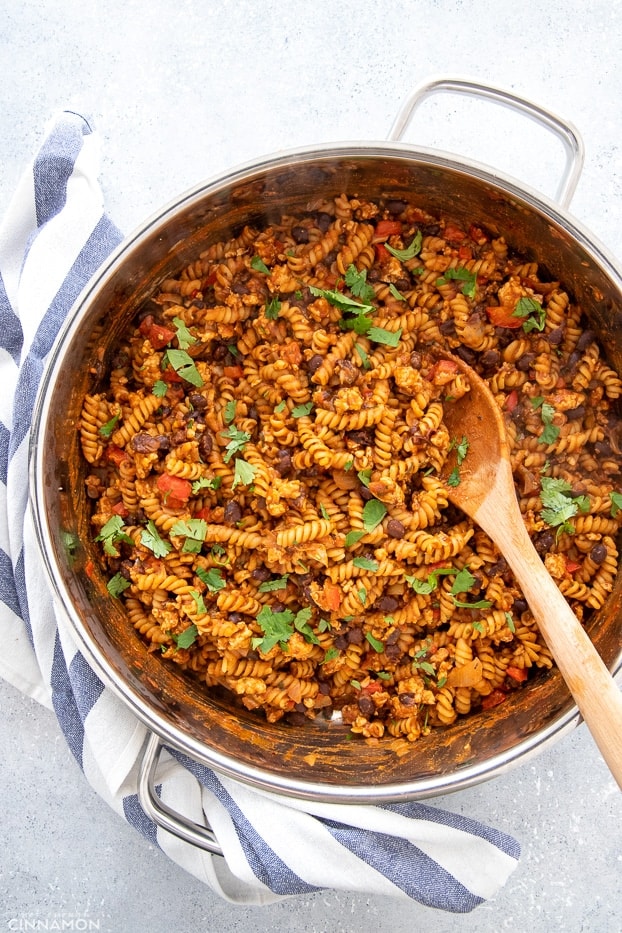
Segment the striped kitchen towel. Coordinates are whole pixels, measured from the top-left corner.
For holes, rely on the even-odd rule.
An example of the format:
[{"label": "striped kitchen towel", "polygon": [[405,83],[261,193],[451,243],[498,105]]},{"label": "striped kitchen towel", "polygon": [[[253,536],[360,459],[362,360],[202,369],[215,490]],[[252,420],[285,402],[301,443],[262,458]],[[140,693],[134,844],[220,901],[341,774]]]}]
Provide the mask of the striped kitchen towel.
[{"label": "striped kitchen towel", "polygon": [[405,802],[378,806],[329,804],[278,798],[222,776],[176,752],[163,751],[154,778],[162,801],[198,824],[212,826],[225,858],[212,854],[155,825],[141,807],[138,795],[138,764],[147,729],[87,665],[54,603],[35,543],[27,490],[29,429],[37,388],[57,332],[84,285],[122,238],[106,215],[98,182],[98,138],[82,117],[67,111],[55,117],[32,164],[24,174],[0,228],[0,645],[0,675],[22,692],[53,709],[68,744],[92,787],[121,815],[178,863],[223,897],[237,903],[260,904],[328,888],[408,898],[445,911],[467,912],[495,895],[517,865],[519,846],[513,838],[472,820],[421,803]]}]

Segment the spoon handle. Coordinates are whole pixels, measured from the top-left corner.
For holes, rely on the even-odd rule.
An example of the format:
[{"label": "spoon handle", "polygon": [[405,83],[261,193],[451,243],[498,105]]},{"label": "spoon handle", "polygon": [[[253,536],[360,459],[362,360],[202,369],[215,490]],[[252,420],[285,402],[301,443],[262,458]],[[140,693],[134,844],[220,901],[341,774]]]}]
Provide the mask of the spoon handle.
[{"label": "spoon handle", "polygon": [[477,521],[495,541],[511,567],[528,603],[540,630],[573,697],[609,769],[622,790],[622,694],[593,644],[540,559],[525,528],[520,511],[515,519],[502,521],[497,508],[488,509],[485,502],[478,512]]}]

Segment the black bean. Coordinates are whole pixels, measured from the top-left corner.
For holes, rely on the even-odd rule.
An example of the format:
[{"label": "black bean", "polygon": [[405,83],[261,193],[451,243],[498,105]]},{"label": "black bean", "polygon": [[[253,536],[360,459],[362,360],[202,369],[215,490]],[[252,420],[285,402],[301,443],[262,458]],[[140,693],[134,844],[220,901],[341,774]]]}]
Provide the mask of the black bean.
[{"label": "black bean", "polygon": [[555,540],[554,535],[551,531],[544,531],[537,535],[534,541],[534,545],[538,553],[542,556],[546,555],[552,548]]},{"label": "black bean", "polygon": [[225,524],[234,525],[240,521],[242,517],[242,509],[236,500],[230,500],[225,507],[223,519]]},{"label": "black bean", "polygon": [[302,365],[304,369],[311,374],[315,373],[318,368],[322,365],[323,361],[323,357],[319,354],[315,354]]},{"label": "black bean", "polygon": [[401,199],[389,199],[386,203],[386,208],[389,213],[395,216],[403,213],[407,206],[407,202]]},{"label": "black bean", "polygon": [[280,476],[285,476],[292,468],[292,462],[291,453],[285,449],[278,449],[274,463],[274,468]]},{"label": "black bean", "polygon": [[361,497],[364,501],[368,501],[375,497],[373,495],[366,486],[361,485],[361,487],[359,490]]},{"label": "black bean", "polygon": [[476,360],[476,356],[473,350],[463,345],[460,345],[453,351],[456,355],[470,366],[474,366]]},{"label": "black bean", "polygon": [[594,331],[587,328],[579,338],[577,342],[576,349],[581,352],[583,351],[596,340],[596,336]]},{"label": "black bean", "polygon": [[364,716],[368,717],[374,713],[375,709],[374,703],[370,696],[366,695],[361,695],[358,699],[358,707],[360,711]]},{"label": "black bean", "polygon": [[456,324],[455,319],[451,318],[444,321],[439,325],[439,329],[440,333],[444,336],[454,336],[456,332]]},{"label": "black bean", "polygon": [[349,644],[353,644],[360,645],[363,643],[364,639],[363,633],[361,627],[356,627],[349,630],[346,637]]},{"label": "black bean", "polygon": [[349,431],[346,435],[348,440],[361,446],[373,446],[374,442],[374,434],[373,429],[369,428],[365,429],[361,429]]},{"label": "black bean", "polygon": [[340,650],[344,650],[347,648],[348,644],[346,637],[343,635],[339,635],[334,638],[334,642],[335,646]]},{"label": "black bean", "polygon": [[272,573],[266,566],[262,565],[252,571],[251,576],[254,581],[259,583],[263,583],[270,579]]},{"label": "black bean", "polygon": [[170,436],[170,441],[173,446],[177,446],[184,443],[187,438],[187,434],[185,429],[180,428],[174,431]]},{"label": "black bean", "polygon": [[229,351],[227,346],[223,344],[219,344],[213,348],[211,355],[213,360],[220,362],[226,357]]},{"label": "black bean", "polygon": [[525,612],[528,608],[528,604],[526,600],[522,598],[517,598],[519,599],[515,599],[512,605],[512,611],[519,615]]},{"label": "black bean", "polygon": [[394,518],[392,518],[387,521],[386,529],[388,536],[395,539],[400,539],[404,537],[405,533],[405,528],[401,521]]},{"label": "black bean", "polygon": [[190,392],[188,396],[188,400],[192,406],[196,411],[200,411],[204,410],[207,406],[207,401],[204,396],[200,393],[196,392]]},{"label": "black bean", "polygon": [[480,358],[481,365],[484,371],[489,371],[497,368],[500,364],[501,360],[500,353],[495,349],[489,349],[484,352]]},{"label": "black bean", "polygon": [[515,362],[516,369],[522,372],[528,372],[532,365],[535,358],[535,354],[531,353],[525,353]]},{"label": "black bean", "polygon": [[595,564],[599,565],[603,563],[607,556],[607,548],[601,541],[592,548],[589,555],[591,559]]},{"label": "black bean", "polygon": [[553,346],[557,346],[562,343],[564,335],[564,328],[560,326],[550,331],[546,336],[547,341]]},{"label": "black bean", "polygon": [[198,447],[200,456],[204,461],[208,459],[213,449],[213,439],[210,432],[206,431],[201,435]]},{"label": "black bean", "polygon": [[567,410],[565,414],[568,421],[579,420],[583,418],[586,410],[584,405],[579,405],[573,409]]},{"label": "black bean", "polygon": [[602,456],[610,456],[614,453],[611,444],[607,441],[597,441],[594,445],[595,452]]},{"label": "black bean", "polygon": [[[375,602],[374,606],[378,611],[390,613],[395,611],[399,604],[398,600],[394,597],[389,595],[383,595]],[[387,639],[388,643],[395,635],[394,642],[399,636],[397,630],[391,634]]]},{"label": "black bean", "polygon": [[299,225],[294,225],[291,230],[292,236],[296,243],[301,244],[308,243],[309,239],[309,233],[307,228]]},{"label": "black bean", "polygon": [[325,233],[333,222],[333,218],[330,214],[323,212],[318,212],[315,217],[316,223],[321,232]]},{"label": "black bean", "polygon": [[395,285],[398,291],[403,292],[408,290],[411,286],[411,282],[409,278],[400,278],[396,280]]},{"label": "black bean", "polygon": [[159,450],[160,444],[159,437],[151,435],[145,432],[140,432],[132,437],[131,444],[132,449],[138,453],[153,453]]},{"label": "black bean", "polygon": [[403,706],[411,706],[415,704],[415,698],[413,694],[405,693],[399,696],[400,701]]},{"label": "black bean", "polygon": [[422,364],[422,357],[420,352],[415,350],[411,352],[409,362],[411,367],[415,369],[420,369]]}]

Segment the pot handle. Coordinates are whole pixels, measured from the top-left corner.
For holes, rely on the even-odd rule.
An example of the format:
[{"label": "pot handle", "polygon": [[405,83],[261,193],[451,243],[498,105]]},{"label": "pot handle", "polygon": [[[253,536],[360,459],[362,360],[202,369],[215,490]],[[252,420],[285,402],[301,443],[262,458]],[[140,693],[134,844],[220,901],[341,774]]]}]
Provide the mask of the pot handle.
[{"label": "pot handle", "polygon": [[438,92],[456,93],[492,101],[521,113],[550,131],[560,139],[564,147],[566,155],[566,165],[556,193],[556,200],[562,208],[568,208],[574,194],[584,164],[584,146],[582,138],[574,126],[542,107],[512,93],[493,86],[461,78],[438,77],[420,85],[406,101],[398,113],[388,136],[388,141],[400,141],[416,110],[427,97]]},{"label": "pot handle", "polygon": [[139,766],[138,785],[138,797],[145,814],[159,826],[182,840],[216,855],[223,856],[223,851],[215,835],[209,826],[201,825],[177,812],[162,801],[156,792],[155,777],[161,753],[164,747],[155,733],[151,732],[148,735],[143,748]]}]

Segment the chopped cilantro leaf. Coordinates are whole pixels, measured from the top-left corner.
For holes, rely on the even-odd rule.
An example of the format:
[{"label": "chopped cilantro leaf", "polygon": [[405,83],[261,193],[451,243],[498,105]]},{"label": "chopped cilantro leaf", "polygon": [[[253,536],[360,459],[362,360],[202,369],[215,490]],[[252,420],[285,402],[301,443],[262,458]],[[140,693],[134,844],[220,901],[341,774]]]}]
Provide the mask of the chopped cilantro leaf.
[{"label": "chopped cilantro leaf", "polygon": [[218,568],[211,568],[207,571],[202,568],[197,568],[196,574],[205,585],[210,592],[217,592],[225,587],[226,584],[222,577],[222,571]]},{"label": "chopped cilantro leaf", "polygon": [[260,257],[256,255],[250,260],[250,264],[251,268],[264,274],[269,275],[271,274],[269,269]]},{"label": "chopped cilantro leaf", "polygon": [[169,364],[184,380],[197,387],[203,386],[203,380],[192,357],[184,350],[178,349],[168,349],[162,359],[162,368],[165,369]]},{"label": "chopped cilantro leaf", "polygon": [[197,340],[191,333],[184,322],[178,317],[172,319],[176,329],[176,334],[180,351],[181,350],[186,350],[188,347],[197,342]]},{"label": "chopped cilantro leaf", "polygon": [[242,485],[249,486],[253,481],[257,471],[257,467],[247,462],[241,458],[236,458],[235,461],[234,477],[231,489],[235,489],[237,485]]},{"label": "chopped cilantro leaf", "polygon": [[415,257],[420,252],[422,244],[422,232],[418,231],[407,248],[401,250],[392,247],[387,243],[384,244],[386,249],[395,257],[401,261],[404,262]]},{"label": "chopped cilantro leaf", "polygon": [[157,528],[153,520],[149,520],[146,528],[141,531],[141,543],[152,551],[155,557],[160,558],[164,557],[170,552],[172,548],[169,542],[161,538]]},{"label": "chopped cilantro leaf", "polygon": [[130,583],[123,577],[121,573],[117,573],[107,582],[107,591],[114,597],[118,597],[126,589],[130,586]]},{"label": "chopped cilantro leaf", "polygon": [[119,412],[108,421],[99,428],[99,434],[106,438],[110,437],[120,417]]}]

